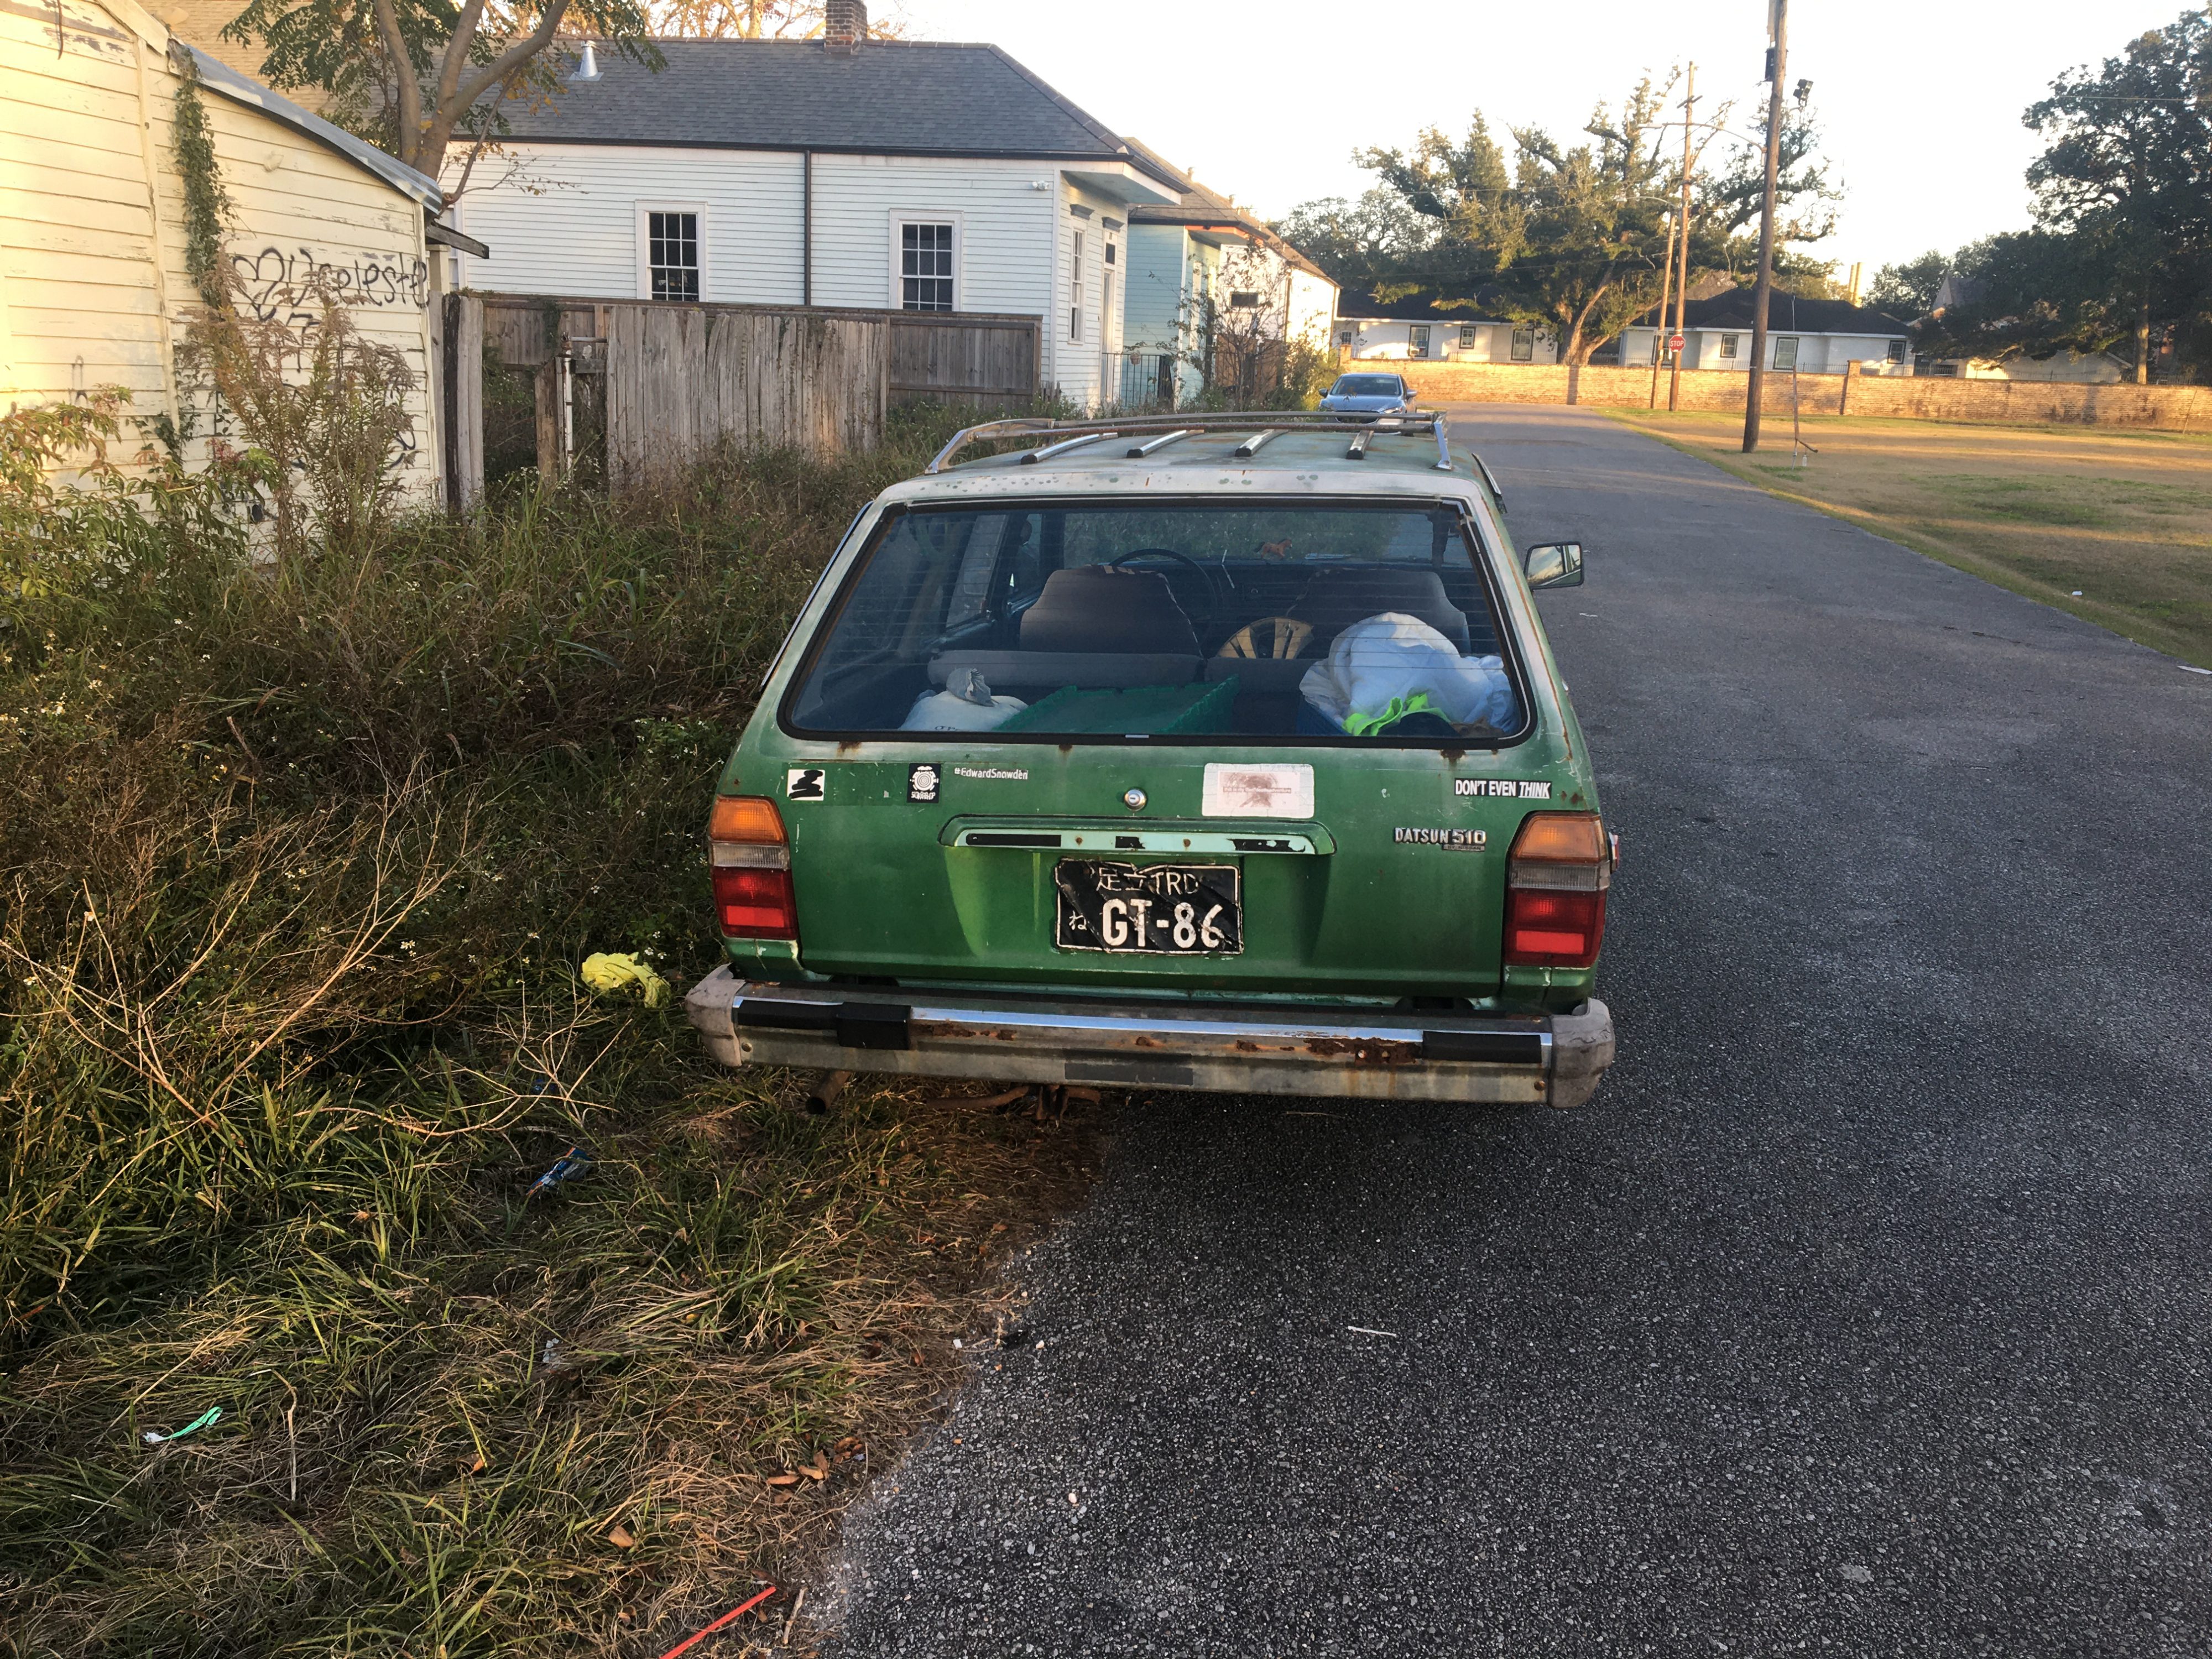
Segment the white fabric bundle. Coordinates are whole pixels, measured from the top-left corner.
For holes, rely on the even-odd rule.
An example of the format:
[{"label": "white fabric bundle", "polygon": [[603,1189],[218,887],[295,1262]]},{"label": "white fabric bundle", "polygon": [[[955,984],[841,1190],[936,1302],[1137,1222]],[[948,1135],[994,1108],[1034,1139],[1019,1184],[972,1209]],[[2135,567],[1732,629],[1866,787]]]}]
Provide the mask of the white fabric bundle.
[{"label": "white fabric bundle", "polygon": [[973,667],[954,671],[945,690],[921,695],[899,729],[908,731],[983,732],[995,729],[1028,705],[1010,696],[994,696],[981,672]]},{"label": "white fabric bundle", "polygon": [[1340,726],[1352,730],[1356,721],[1371,722],[1388,713],[1395,699],[1402,708],[1425,693],[1426,708],[1457,726],[1485,722],[1504,730],[1518,724],[1515,692],[1498,656],[1463,657],[1443,635],[1425,623],[1403,613],[1389,611],[1345,627],[1331,645],[1328,656],[1308,671],[1299,684],[1304,698]]}]

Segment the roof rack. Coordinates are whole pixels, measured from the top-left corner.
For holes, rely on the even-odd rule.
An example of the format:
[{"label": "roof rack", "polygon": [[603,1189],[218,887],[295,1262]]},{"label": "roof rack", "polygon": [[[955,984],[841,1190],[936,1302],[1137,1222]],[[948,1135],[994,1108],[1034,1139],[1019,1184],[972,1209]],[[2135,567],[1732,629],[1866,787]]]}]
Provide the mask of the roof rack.
[{"label": "roof rack", "polygon": [[1446,416],[1437,412],[1393,415],[1331,411],[1279,410],[1127,416],[1092,420],[1024,417],[983,422],[958,431],[923,470],[926,476],[940,472],[966,447],[976,441],[1052,434],[1056,437],[1023,456],[1025,461],[1042,460],[1081,444],[1119,435],[1134,440],[1130,455],[1164,446],[1143,442],[1147,436],[1194,436],[1206,432],[1241,432],[1249,435],[1238,454],[1248,455],[1272,437],[1297,431],[1323,431],[1356,426],[1346,451],[1348,459],[1361,459],[1377,435],[1433,434],[1438,454],[1433,470],[1451,471]]}]

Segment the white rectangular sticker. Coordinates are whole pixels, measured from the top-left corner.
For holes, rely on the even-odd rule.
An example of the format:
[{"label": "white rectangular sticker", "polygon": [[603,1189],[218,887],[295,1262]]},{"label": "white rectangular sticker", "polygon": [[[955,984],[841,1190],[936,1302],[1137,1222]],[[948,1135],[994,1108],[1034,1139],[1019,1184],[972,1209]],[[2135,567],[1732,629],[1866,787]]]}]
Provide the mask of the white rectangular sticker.
[{"label": "white rectangular sticker", "polygon": [[788,769],[787,781],[787,799],[795,802],[821,802],[825,797],[826,769],[808,767]]},{"label": "white rectangular sticker", "polygon": [[1310,819],[1314,814],[1314,771],[1309,763],[1263,764],[1209,763],[1205,767],[1201,811],[1206,817],[1254,817]]}]

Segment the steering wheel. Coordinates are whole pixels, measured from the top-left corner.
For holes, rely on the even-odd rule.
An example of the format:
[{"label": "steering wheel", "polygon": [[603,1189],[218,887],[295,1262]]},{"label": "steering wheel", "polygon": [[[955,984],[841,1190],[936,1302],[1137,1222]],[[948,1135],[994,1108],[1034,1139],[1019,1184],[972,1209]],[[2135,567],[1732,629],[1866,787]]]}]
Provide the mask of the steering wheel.
[{"label": "steering wheel", "polygon": [[1211,628],[1221,606],[1220,595],[1212,574],[1198,562],[1178,551],[1163,547],[1148,547],[1132,550],[1109,561],[1109,568],[1118,569],[1136,561],[1150,558],[1170,560],[1185,567],[1198,578],[1205,594],[1203,614],[1191,617],[1202,631]]}]

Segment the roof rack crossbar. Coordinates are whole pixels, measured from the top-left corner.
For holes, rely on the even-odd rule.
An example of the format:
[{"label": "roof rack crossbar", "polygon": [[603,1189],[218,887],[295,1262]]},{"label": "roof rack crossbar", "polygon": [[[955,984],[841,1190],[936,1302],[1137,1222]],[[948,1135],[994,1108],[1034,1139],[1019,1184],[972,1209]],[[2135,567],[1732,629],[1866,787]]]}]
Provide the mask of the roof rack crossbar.
[{"label": "roof rack crossbar", "polygon": [[1081,434],[1032,450],[1021,455],[1022,465],[1032,465],[1072,450],[1121,435],[1117,430],[1108,430]]},{"label": "roof rack crossbar", "polygon": [[1146,457],[1183,438],[1195,434],[1200,428],[1185,427],[1167,433],[1160,436],[1131,447],[1127,452],[1127,458],[1135,459]]},{"label": "roof rack crossbar", "polygon": [[1370,425],[1363,427],[1352,435],[1346,452],[1346,459],[1364,460],[1370,442],[1376,432],[1376,427]]},{"label": "roof rack crossbar", "polygon": [[1269,428],[1253,435],[1237,447],[1232,453],[1237,458],[1249,458],[1272,440],[1283,434],[1284,428]]},{"label": "roof rack crossbar", "polygon": [[1431,432],[1437,434],[1441,454],[1437,470],[1445,470],[1444,416],[1431,413],[1388,416],[1358,411],[1282,410],[1232,410],[1203,414],[1187,412],[1103,417],[1089,420],[1038,416],[1004,418],[958,430],[923,470],[926,475],[941,472],[970,444],[998,439],[1054,434],[1062,440],[1033,453],[1041,456],[1066,447],[1077,438],[1092,441],[1119,436],[1178,439],[1209,432],[1269,430],[1278,434],[1357,428],[1370,434],[1380,424],[1386,432],[1407,434]]}]

